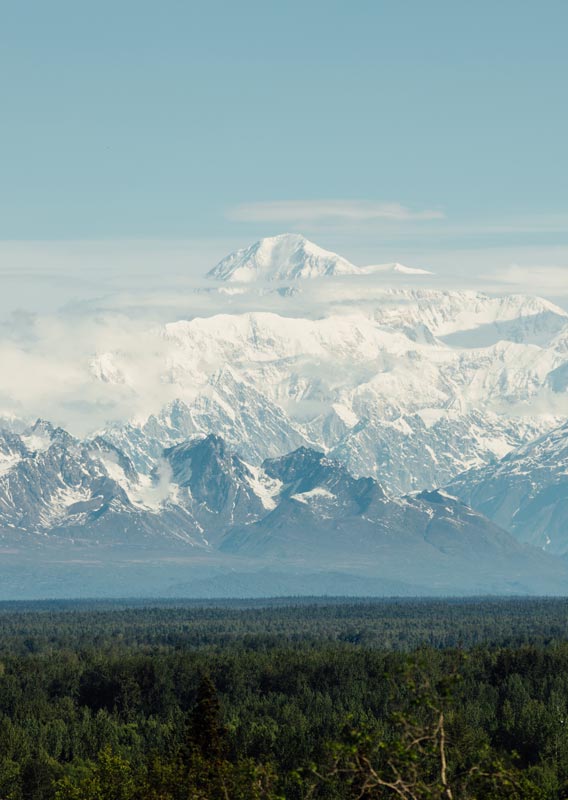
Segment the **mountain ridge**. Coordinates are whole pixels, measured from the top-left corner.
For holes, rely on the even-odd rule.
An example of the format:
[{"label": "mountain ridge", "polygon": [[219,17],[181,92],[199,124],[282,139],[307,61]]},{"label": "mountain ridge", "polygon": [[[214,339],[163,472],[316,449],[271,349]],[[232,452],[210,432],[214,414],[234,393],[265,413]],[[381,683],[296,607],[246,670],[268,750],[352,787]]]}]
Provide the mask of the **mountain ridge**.
[{"label": "mountain ridge", "polygon": [[[0,438],[0,551],[22,557],[24,547],[81,563],[80,572],[125,552],[125,574],[133,575],[141,557],[147,574],[155,576],[149,554],[163,567],[160,585],[168,591],[170,577],[183,582],[183,570],[193,568],[218,576],[233,568],[239,575],[262,569],[328,575],[341,564],[346,576],[386,581],[391,573],[401,585],[444,592],[461,587],[465,591],[517,591],[565,587],[561,560],[520,545],[502,527],[539,547],[563,553],[561,522],[553,531],[547,497],[561,478],[563,457],[548,461],[532,444],[568,419],[568,313],[549,301],[520,294],[496,296],[474,291],[427,288],[421,275],[395,263],[360,268],[299,236],[284,235],[263,248],[262,241],[229,256],[210,272],[222,284],[249,280],[254,310],[242,310],[226,295],[228,313],[199,315],[158,326],[143,347],[110,347],[91,355],[81,367],[100,404],[114,398],[144,411],[103,426],[84,439],[42,420],[28,427],[9,413]],[[505,466],[525,459],[541,482],[537,487],[514,480],[499,512],[481,496],[503,478]],[[502,511],[521,509],[539,533],[532,539]],[[397,267],[407,282],[389,285],[380,277]],[[511,504],[520,491],[534,500],[532,507]],[[467,563],[473,559],[487,576],[468,575]]]},{"label": "mountain ridge", "polygon": [[[512,536],[454,498],[436,492],[396,498],[387,495],[374,478],[355,478],[341,463],[305,446],[285,456],[266,460],[259,469],[247,464],[218,436],[199,437],[163,450],[161,470],[156,470],[149,485],[126,456],[102,438],[81,441],[57,429],[49,429],[49,445],[30,451],[22,443],[30,433],[1,435],[0,452],[14,454],[20,442],[20,459],[0,475],[0,550],[12,553],[11,564],[31,557],[72,561],[76,575],[87,569],[93,558],[115,570],[119,563],[125,575],[144,566],[150,576],[156,551],[160,565],[169,552],[173,565],[180,559],[192,569],[247,570],[251,573],[269,568],[291,575],[317,569],[323,576],[340,568],[347,575],[428,587],[435,591],[513,591],[542,592],[545,586],[557,592],[568,583],[568,568],[540,551],[523,547]],[[160,585],[169,580],[160,568],[154,579]]]},{"label": "mountain ridge", "polygon": [[520,540],[560,555],[568,553],[568,422],[512,451],[495,464],[469,471],[458,476],[449,486],[449,490],[511,532]]}]

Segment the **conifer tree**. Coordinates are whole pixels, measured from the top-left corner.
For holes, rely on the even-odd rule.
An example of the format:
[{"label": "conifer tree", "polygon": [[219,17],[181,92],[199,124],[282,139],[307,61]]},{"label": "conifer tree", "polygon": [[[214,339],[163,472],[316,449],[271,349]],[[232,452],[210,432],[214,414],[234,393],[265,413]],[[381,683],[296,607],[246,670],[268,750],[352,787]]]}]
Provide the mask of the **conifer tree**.
[{"label": "conifer tree", "polygon": [[190,732],[191,742],[197,747],[205,758],[212,760],[220,759],[224,755],[225,733],[221,718],[221,710],[219,698],[214,684],[209,675],[205,674],[202,678],[197,692],[196,701],[191,717]]}]

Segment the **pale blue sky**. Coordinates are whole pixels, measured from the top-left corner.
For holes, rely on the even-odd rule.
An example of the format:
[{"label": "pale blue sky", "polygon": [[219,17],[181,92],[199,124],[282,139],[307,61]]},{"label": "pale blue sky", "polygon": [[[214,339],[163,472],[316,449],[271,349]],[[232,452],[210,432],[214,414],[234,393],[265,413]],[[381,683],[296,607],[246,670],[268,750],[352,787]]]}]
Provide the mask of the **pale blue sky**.
[{"label": "pale blue sky", "polygon": [[214,2],[123,0],[22,0],[1,3],[0,46],[0,240],[177,240],[221,243],[212,255],[222,255],[226,247],[292,228],[358,261],[409,254],[412,261],[438,266],[444,254],[475,250],[505,253],[502,266],[523,261],[557,267],[568,266],[568,47],[568,2],[564,0],[409,0]]},{"label": "pale blue sky", "polygon": [[[245,308],[244,303],[259,303],[285,314],[300,313],[310,298],[270,298],[235,298],[193,291],[201,276],[229,251],[276,232],[296,231],[362,265],[396,260],[437,273],[420,281],[420,286],[535,292],[568,306],[568,0],[262,0],[177,0],[0,0],[0,367],[6,386],[27,412],[69,423],[75,412],[60,397],[84,397],[84,371],[95,353],[135,346],[146,354],[145,330],[156,322]],[[150,396],[161,389],[149,371]],[[108,418],[104,402],[94,416]]]}]

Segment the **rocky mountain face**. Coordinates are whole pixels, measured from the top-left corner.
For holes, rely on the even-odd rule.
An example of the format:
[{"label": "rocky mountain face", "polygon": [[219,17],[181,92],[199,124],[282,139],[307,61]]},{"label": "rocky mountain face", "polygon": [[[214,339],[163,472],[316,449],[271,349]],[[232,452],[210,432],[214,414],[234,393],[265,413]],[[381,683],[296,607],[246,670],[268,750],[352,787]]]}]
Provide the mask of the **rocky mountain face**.
[{"label": "rocky mountain face", "polygon": [[471,470],[457,477],[451,484],[449,490],[509,531],[519,540],[539,547],[551,553],[568,554],[568,424],[564,424],[534,441],[511,452],[497,463],[484,468]]},{"label": "rocky mountain face", "polygon": [[[471,291],[444,291],[429,285],[430,272],[397,264],[359,267],[295,234],[268,238],[228,256],[210,272],[210,291],[235,292],[251,310],[195,317],[159,326],[147,341],[154,344],[150,390],[143,379],[146,349],[122,347],[94,354],[83,367],[103,403],[107,392],[154,412],[109,425],[83,440],[41,421],[30,427],[12,416],[0,423],[0,534],[6,553],[59,545],[63,564],[72,552],[88,551],[96,587],[96,563],[109,563],[105,553],[126,552],[123,576],[132,575],[133,551],[147,553],[132,588],[156,579],[149,555],[163,566],[161,587],[186,586],[186,570],[199,561],[199,579],[219,586],[230,565],[233,575],[250,574],[250,586],[260,586],[260,565],[282,586],[300,574],[293,586],[330,586],[328,576],[339,569],[344,586],[397,591],[553,591],[565,586],[561,562],[525,549],[516,539],[559,554],[568,550],[564,494],[565,453],[560,444],[568,415],[568,314],[545,299],[516,295],[497,297]],[[441,485],[460,500],[435,491]]]},{"label": "rocky mountain face", "polygon": [[[81,441],[41,421],[22,434],[4,433],[0,438],[0,541],[5,551],[28,559],[33,551],[42,562],[72,563],[75,576],[81,574],[90,558],[115,570],[118,556],[126,580],[134,567],[149,570],[143,590],[150,591],[157,585],[171,587],[171,573],[163,573],[163,556],[186,563],[188,572],[202,563],[200,581],[212,566],[218,571],[248,573],[250,593],[255,593],[257,575],[270,568],[290,577],[313,569],[323,576],[343,575],[345,579],[375,580],[378,593],[397,582],[415,591],[474,592],[560,591],[568,577],[563,565],[539,551],[524,548],[510,535],[448,494],[433,492],[398,498],[387,495],[375,478],[355,478],[343,465],[319,451],[304,446],[285,456],[265,460],[260,467],[248,464],[218,436],[199,437],[164,449],[159,465],[149,477],[138,472],[128,456],[101,437]],[[161,565],[157,575],[149,567],[158,551]],[[102,571],[97,592],[107,579]],[[341,594],[341,576],[336,583]]]},{"label": "rocky mountain face", "polygon": [[129,459],[113,445],[100,437],[83,442],[44,421],[39,421],[21,435],[4,433],[0,437],[0,540],[35,547],[48,540],[70,542],[88,546],[106,542],[114,546],[133,544],[137,546],[160,535],[166,543],[174,537],[193,545],[202,543],[201,531],[181,506],[167,503],[159,474],[153,479],[139,475]]},{"label": "rocky mountain face", "polygon": [[[414,584],[448,590],[459,582],[467,591],[488,590],[488,586],[499,592],[514,591],[513,586],[535,579],[545,561],[540,553],[527,551],[505,532],[446,493],[435,491],[399,498],[386,496],[378,482],[371,478],[355,478],[336,462],[315,451],[302,448],[282,458],[265,462],[262,469],[281,484],[278,501],[270,512],[257,521],[245,526],[238,525],[227,534],[220,545],[223,552],[276,560],[280,563],[304,561],[316,564],[324,571],[340,564],[354,574],[378,574]],[[541,585],[544,589],[548,577]]]}]

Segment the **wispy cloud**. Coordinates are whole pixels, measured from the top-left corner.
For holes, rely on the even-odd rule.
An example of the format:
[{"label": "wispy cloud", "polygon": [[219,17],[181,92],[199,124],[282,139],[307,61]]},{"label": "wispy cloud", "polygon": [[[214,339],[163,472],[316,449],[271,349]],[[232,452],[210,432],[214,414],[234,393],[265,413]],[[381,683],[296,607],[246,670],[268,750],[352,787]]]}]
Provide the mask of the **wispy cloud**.
[{"label": "wispy cloud", "polygon": [[227,216],[230,220],[246,222],[300,223],[343,222],[369,222],[381,220],[398,222],[445,219],[444,213],[438,210],[413,210],[398,203],[376,203],[365,201],[343,200],[316,200],[312,201],[275,201],[244,203],[229,210]]},{"label": "wispy cloud", "polygon": [[[524,266],[513,264],[507,268],[493,276],[494,282],[502,284],[502,289],[506,291],[517,291],[541,294],[546,296],[563,297],[568,296],[568,266],[542,266],[538,265]],[[485,276],[486,280],[489,281],[489,276]]]}]

